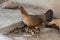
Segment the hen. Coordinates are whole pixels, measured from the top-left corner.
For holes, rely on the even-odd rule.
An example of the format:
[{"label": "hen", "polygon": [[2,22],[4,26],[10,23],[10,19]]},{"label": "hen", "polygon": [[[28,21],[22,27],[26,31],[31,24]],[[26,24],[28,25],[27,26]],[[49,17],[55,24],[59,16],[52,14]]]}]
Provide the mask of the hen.
[{"label": "hen", "polygon": [[[43,25],[45,26],[47,23],[48,22],[52,20],[53,15],[53,11],[52,10],[48,10],[45,14],[37,15],[29,15],[26,10],[22,7],[17,8],[20,10],[22,15],[22,19],[26,26],[27,25],[29,27],[27,31],[29,31],[29,28],[30,29],[35,28],[33,27],[40,28],[40,30]],[[31,32],[32,32],[32,30],[30,31]],[[43,23],[45,24],[42,24]]]}]

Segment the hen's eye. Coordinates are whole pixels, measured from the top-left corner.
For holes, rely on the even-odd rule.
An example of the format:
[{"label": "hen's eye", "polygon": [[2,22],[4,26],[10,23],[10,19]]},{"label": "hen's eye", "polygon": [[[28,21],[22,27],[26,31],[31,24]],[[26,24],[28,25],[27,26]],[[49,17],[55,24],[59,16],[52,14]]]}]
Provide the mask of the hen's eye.
[{"label": "hen's eye", "polygon": [[22,8],[24,7],[19,7]]}]

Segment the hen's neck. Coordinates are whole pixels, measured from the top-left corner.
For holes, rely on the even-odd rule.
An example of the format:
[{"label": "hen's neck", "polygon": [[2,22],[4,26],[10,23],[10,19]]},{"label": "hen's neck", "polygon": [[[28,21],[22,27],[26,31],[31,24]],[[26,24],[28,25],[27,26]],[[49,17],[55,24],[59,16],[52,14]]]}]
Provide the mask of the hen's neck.
[{"label": "hen's neck", "polygon": [[28,14],[26,10],[25,9],[21,9],[21,13],[23,17],[28,17]]}]

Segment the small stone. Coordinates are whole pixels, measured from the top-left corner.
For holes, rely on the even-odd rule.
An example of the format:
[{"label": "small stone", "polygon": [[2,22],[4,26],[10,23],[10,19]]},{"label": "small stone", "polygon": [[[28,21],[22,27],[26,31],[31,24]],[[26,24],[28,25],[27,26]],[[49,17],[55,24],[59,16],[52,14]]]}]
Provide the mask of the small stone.
[{"label": "small stone", "polygon": [[14,9],[18,8],[19,3],[11,1],[7,1],[9,2],[4,2],[0,5],[3,5],[0,7],[10,9]]}]

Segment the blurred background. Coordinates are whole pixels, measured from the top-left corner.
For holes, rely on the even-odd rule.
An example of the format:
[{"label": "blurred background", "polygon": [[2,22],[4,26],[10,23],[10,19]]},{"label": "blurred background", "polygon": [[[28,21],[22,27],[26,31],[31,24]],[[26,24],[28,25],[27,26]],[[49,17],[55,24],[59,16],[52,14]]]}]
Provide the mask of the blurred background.
[{"label": "blurred background", "polygon": [[[22,21],[21,14],[18,9],[13,9],[13,8],[16,8],[18,5],[21,5],[24,6],[25,9],[27,10],[28,13],[30,14],[36,15],[36,14],[42,14],[42,13],[45,13],[48,9],[52,9],[54,13],[53,15],[55,18],[60,18],[60,0],[0,0],[0,33],[6,34],[8,32],[12,30],[18,26],[20,27],[20,23],[19,22]],[[42,34],[35,38],[34,37],[28,37],[28,38],[27,37],[22,37],[21,35],[20,37],[11,37],[11,36],[9,36],[10,38],[7,37],[2,35],[0,36],[1,37],[0,40],[2,40],[2,39],[5,40],[6,39],[7,40],[10,39],[10,40],[29,40],[30,38],[31,40],[40,40],[41,39],[41,40],[60,40],[60,36],[58,32],[54,30],[54,31],[49,31],[49,32],[41,33]],[[13,2],[12,6],[10,5],[10,6],[7,5],[11,4],[11,2]],[[11,8],[10,10],[9,8]],[[12,38],[12,39],[10,39],[10,38]],[[49,29],[46,29],[49,30]],[[5,39],[2,38],[5,38]],[[7,3],[6,2],[7,2]],[[14,6],[13,5],[14,5]],[[7,8],[7,9],[6,9]],[[14,35],[15,36],[15,35]],[[8,39],[7,38],[8,38]]]},{"label": "blurred background", "polygon": [[[60,17],[60,0],[8,0],[10,1],[14,1],[24,4],[32,5],[40,7],[46,8],[54,10],[54,15],[58,18],[60,18],[59,15]],[[1,3],[5,1],[9,1],[7,0],[0,0],[0,4]]]}]

